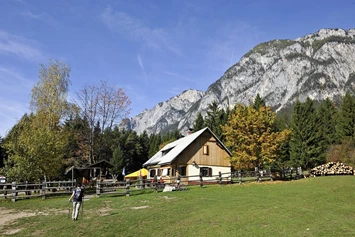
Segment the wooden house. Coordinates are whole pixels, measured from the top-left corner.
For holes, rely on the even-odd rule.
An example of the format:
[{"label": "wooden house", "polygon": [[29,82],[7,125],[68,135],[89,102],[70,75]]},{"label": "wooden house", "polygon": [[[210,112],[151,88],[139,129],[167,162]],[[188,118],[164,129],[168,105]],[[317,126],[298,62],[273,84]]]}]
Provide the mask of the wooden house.
[{"label": "wooden house", "polygon": [[204,181],[215,181],[220,171],[225,176],[229,176],[231,171],[231,166],[230,161],[231,153],[210,129],[207,127],[194,133],[189,134],[186,136],[166,145],[147,161],[142,165],[148,169],[148,179],[153,179],[155,175],[162,178],[165,182],[172,183],[176,180],[178,173],[181,177],[181,182],[186,184],[194,182],[198,182],[200,173],[202,174]]}]

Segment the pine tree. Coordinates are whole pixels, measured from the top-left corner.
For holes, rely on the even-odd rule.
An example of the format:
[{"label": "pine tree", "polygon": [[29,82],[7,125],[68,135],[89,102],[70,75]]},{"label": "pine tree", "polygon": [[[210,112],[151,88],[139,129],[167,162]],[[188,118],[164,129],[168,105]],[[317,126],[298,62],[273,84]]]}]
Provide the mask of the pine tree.
[{"label": "pine tree", "polygon": [[193,130],[195,132],[199,130],[204,128],[205,127],[205,123],[202,115],[200,112],[197,115],[196,120],[195,118]]},{"label": "pine tree", "polygon": [[217,101],[214,101],[210,104],[209,105],[207,110],[207,114],[205,118],[205,126],[209,127],[214,134],[219,138],[220,138],[224,135],[223,134],[221,127],[222,123],[223,125],[224,114],[224,110],[221,110],[218,105]]},{"label": "pine tree", "polygon": [[142,164],[147,161],[150,157],[149,156],[149,137],[146,131],[145,131],[139,136],[139,140],[142,148],[139,158],[139,163]]},{"label": "pine tree", "polygon": [[117,177],[119,177],[122,173],[122,172],[124,165],[124,157],[122,149],[121,150],[120,146],[118,146],[114,149],[112,159],[111,158],[111,163],[112,163],[114,167],[111,169],[111,173]]},{"label": "pine tree", "polygon": [[256,95],[255,101],[254,99],[253,107],[255,110],[259,110],[261,108],[259,107],[264,107],[266,106],[265,102],[261,97],[259,93]]},{"label": "pine tree", "polygon": [[339,110],[339,114],[337,122],[336,129],[338,140],[341,140],[345,138],[349,138],[354,139],[355,137],[355,98],[348,93],[344,96],[344,97],[341,105]]},{"label": "pine tree", "polygon": [[3,147],[3,139],[0,135],[0,168],[4,167],[6,156],[6,152],[4,148]]},{"label": "pine tree", "polygon": [[321,105],[318,111],[318,115],[320,119],[321,123],[321,127],[320,129],[322,133],[322,136],[324,140],[325,149],[327,149],[331,144],[335,143],[336,139],[336,127],[337,111],[335,106],[333,102],[328,98],[321,104]]},{"label": "pine tree", "polygon": [[319,117],[316,112],[312,99],[307,98],[306,102],[302,103],[301,104],[298,100],[294,108],[293,119],[291,124],[291,128],[292,136],[290,142],[290,151],[291,161],[295,167],[299,167],[300,166],[304,169],[314,168],[313,167],[324,163],[325,161],[324,140],[322,136],[321,126],[321,122]]}]

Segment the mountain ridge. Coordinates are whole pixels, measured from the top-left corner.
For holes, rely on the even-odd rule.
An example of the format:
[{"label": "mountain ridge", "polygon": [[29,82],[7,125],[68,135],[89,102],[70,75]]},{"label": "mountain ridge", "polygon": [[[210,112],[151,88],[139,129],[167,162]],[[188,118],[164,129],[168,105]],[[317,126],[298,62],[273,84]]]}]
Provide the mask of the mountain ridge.
[{"label": "mountain ridge", "polygon": [[[214,101],[218,102],[221,108],[231,107],[238,103],[247,105],[251,104],[258,93],[263,98],[267,105],[278,111],[292,105],[296,99],[303,101],[308,97],[319,101],[327,98],[338,100],[348,91],[355,93],[355,29],[344,30],[340,29],[321,29],[315,33],[306,35],[292,40],[288,39],[284,40],[277,39],[261,43],[257,45],[243,56],[238,62],[226,70],[222,76],[208,87],[205,93],[200,91],[199,96],[190,95],[185,91],[163,103],[167,103],[165,107],[155,107],[150,110],[145,110],[130,121],[140,122],[140,126],[131,126],[130,128],[140,133],[145,130],[149,133],[157,133],[173,129],[185,131],[192,126],[198,112],[205,116],[208,105]],[[192,97],[188,104],[181,101],[187,97]],[[180,104],[184,104],[184,109],[177,111],[173,108],[179,108]],[[161,115],[161,117],[152,119],[151,114]]]}]

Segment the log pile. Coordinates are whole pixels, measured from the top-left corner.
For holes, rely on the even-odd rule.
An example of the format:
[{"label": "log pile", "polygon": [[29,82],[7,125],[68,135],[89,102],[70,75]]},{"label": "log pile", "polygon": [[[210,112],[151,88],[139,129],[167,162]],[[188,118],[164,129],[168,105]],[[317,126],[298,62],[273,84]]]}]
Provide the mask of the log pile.
[{"label": "log pile", "polygon": [[327,164],[321,165],[314,168],[310,170],[311,175],[315,176],[328,175],[353,175],[354,173],[354,171],[352,167],[346,164],[338,162],[328,162]]}]

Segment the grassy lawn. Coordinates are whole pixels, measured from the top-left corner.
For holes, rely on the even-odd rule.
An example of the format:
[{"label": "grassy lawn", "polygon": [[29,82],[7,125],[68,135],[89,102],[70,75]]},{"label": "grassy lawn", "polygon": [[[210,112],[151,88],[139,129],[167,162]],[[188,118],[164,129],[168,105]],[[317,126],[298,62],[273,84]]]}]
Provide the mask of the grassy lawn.
[{"label": "grassy lawn", "polygon": [[19,201],[15,203],[0,200],[0,210],[10,210],[14,213],[37,213],[37,215],[24,217],[13,222],[0,229],[0,235],[15,229],[19,231],[12,236],[182,236],[355,236],[355,176],[344,176],[334,177],[328,176],[285,182],[237,184],[232,185],[199,187],[190,187],[188,191],[180,191],[165,193],[158,193],[148,192],[144,194],[127,197],[117,196],[103,196],[99,198],[94,197],[84,202],[84,216],[79,216],[79,220],[75,222],[68,218],[68,197],[51,198],[46,200],[36,199]]}]

